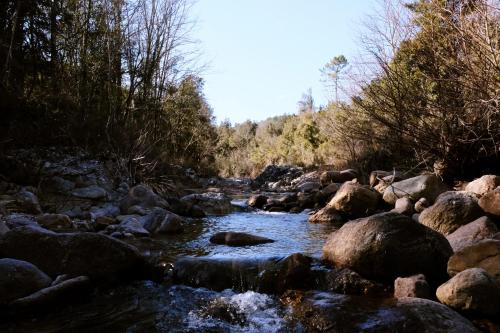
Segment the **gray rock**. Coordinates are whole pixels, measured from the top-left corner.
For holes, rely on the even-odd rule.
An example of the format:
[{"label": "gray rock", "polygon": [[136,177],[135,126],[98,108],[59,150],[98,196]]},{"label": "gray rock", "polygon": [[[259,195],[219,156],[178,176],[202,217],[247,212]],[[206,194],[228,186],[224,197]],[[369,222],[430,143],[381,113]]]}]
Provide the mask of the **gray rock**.
[{"label": "gray rock", "polygon": [[431,288],[427,282],[425,276],[422,274],[412,276],[408,277],[399,277],[395,280],[394,285],[394,297],[397,298],[408,297],[412,297],[430,299],[432,298]]},{"label": "gray rock", "polygon": [[0,259],[0,305],[8,303],[18,298],[23,297],[43,288],[50,286],[52,280],[36,266],[28,262],[9,258]]},{"label": "gray rock", "polygon": [[496,225],[489,217],[483,216],[459,228],[455,231],[447,236],[447,238],[454,251],[457,252],[468,246],[472,245],[484,239],[491,238],[499,231]]},{"label": "gray rock", "polygon": [[95,200],[102,199],[107,197],[107,193],[104,189],[99,186],[95,185],[91,185],[91,186],[80,188],[75,189],[72,193],[73,196],[78,198]]},{"label": "gray rock", "polygon": [[353,296],[317,291],[299,292],[293,291],[281,297],[286,305],[290,305],[292,310],[291,317],[301,322],[307,332],[322,332],[363,333],[386,332],[411,333],[479,333],[472,323],[451,309],[439,303],[426,299],[416,298],[384,299],[359,296]]},{"label": "gray rock", "polygon": [[422,212],[419,217],[419,222],[445,235],[448,235],[456,230],[460,227],[478,218],[483,215],[483,213],[478,205],[478,200],[476,195],[472,193],[461,191],[451,191],[440,194],[433,205]]},{"label": "gray rock", "polygon": [[21,212],[32,214],[40,214],[42,211],[37,196],[33,193],[29,191],[25,190],[21,190],[16,196],[16,201],[19,209],[17,209]]},{"label": "gray rock", "polygon": [[482,268],[488,272],[492,276],[500,283],[500,240],[491,239],[487,239],[461,249],[451,256],[448,262],[448,272],[450,276],[454,276],[460,272],[470,268]]},{"label": "gray rock", "polygon": [[0,237],[2,236],[10,230],[9,228],[4,221],[0,221]]},{"label": "gray rock", "polygon": [[217,244],[222,244],[230,246],[244,246],[261,244],[266,243],[274,242],[274,240],[267,238],[246,233],[238,232],[220,232],[215,234],[210,238],[210,242]]},{"label": "gray rock", "polygon": [[116,226],[113,231],[118,231],[123,233],[127,233],[131,234],[135,236],[142,237],[148,236],[150,235],[149,231],[144,228],[142,223],[137,219],[134,217],[129,217]]},{"label": "gray rock", "polygon": [[397,199],[403,197],[408,197],[414,200],[424,197],[430,202],[434,202],[437,196],[446,190],[446,187],[438,177],[432,174],[427,175],[422,175],[396,182],[386,188],[383,193],[383,200],[389,204],[394,205]]},{"label": "gray rock", "polygon": [[179,233],[183,232],[184,228],[184,224],[186,224],[186,221],[182,218],[176,214],[169,212],[168,211],[158,229],[155,230],[156,233],[163,234],[172,234]]},{"label": "gray rock", "polygon": [[496,318],[500,315],[500,287],[497,283],[494,278],[489,275],[484,269],[478,268],[470,268],[459,273],[438,288],[436,292],[436,295],[440,302],[456,310],[471,312],[477,315]]},{"label": "gray rock", "polygon": [[32,226],[37,227],[38,225],[35,219],[32,215],[18,214],[12,214],[5,217],[5,222],[7,226],[11,229],[14,229],[19,228],[25,226]]},{"label": "gray rock", "polygon": [[322,185],[318,182],[306,182],[297,186],[297,190],[301,192],[310,192],[319,190],[319,189],[321,186]]},{"label": "gray rock", "polygon": [[348,222],[330,235],[323,249],[323,257],[337,267],[349,268],[367,278],[383,282],[392,282],[396,277],[407,276],[422,273],[433,283],[438,283],[446,280],[446,263],[453,252],[446,238],[437,232],[425,226],[414,222],[408,216],[390,212],[378,214],[368,217]]},{"label": "gray rock", "polygon": [[120,203],[120,208],[123,213],[128,214],[131,207],[135,206],[139,206],[143,208],[153,208],[157,207],[164,208],[168,208],[168,203],[162,198],[158,194],[154,193],[152,189],[145,185],[141,184],[133,187],[129,190],[128,195]]},{"label": "gray rock", "polygon": [[465,187],[465,191],[471,192],[476,194],[482,196],[500,186],[500,176],[492,175],[485,175],[471,182]]},{"label": "gray rock", "polygon": [[233,211],[230,198],[223,193],[219,193],[207,192],[209,193],[197,194],[192,194],[182,197],[181,200],[183,202],[190,205],[195,205],[201,208],[206,214],[210,214],[219,215],[227,214]]}]

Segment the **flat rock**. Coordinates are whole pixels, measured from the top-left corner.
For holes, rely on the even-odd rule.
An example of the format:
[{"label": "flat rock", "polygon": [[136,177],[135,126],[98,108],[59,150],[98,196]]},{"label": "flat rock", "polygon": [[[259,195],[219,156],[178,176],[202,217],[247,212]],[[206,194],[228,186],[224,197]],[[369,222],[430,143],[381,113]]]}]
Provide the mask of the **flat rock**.
[{"label": "flat rock", "polygon": [[74,189],[71,194],[75,197],[83,199],[88,199],[95,200],[102,199],[106,197],[107,197],[107,193],[104,189],[97,185],[91,185],[86,187]]},{"label": "flat rock", "polygon": [[454,251],[457,252],[468,246],[472,245],[484,239],[491,238],[499,231],[496,225],[489,217],[483,216],[459,228],[455,231],[447,236],[447,238]]},{"label": "flat rock", "polygon": [[215,234],[210,238],[210,242],[217,244],[222,244],[230,246],[241,246],[254,245],[274,242],[274,240],[268,238],[241,232],[220,232]]},{"label": "flat rock", "polygon": [[10,231],[0,238],[0,257],[8,257],[31,262],[52,277],[64,274],[68,274],[72,276],[87,276],[97,283],[109,283],[119,281],[126,281],[149,276],[149,266],[144,258],[136,248],[106,235],[91,233],[56,233],[39,228],[23,227]]},{"label": "flat rock", "polygon": [[482,268],[492,276],[500,283],[500,240],[492,239],[487,239],[461,249],[451,256],[448,262],[448,272],[450,276],[454,276],[460,272],[470,268]]},{"label": "flat rock", "polygon": [[26,296],[43,288],[50,286],[52,279],[33,264],[25,261],[8,258],[0,259],[0,305],[8,303],[18,298]]},{"label": "flat rock", "polygon": [[439,233],[421,224],[415,222],[409,217],[396,213],[390,212],[375,215],[348,222],[330,235],[323,248],[323,258],[335,265],[336,267],[349,268],[367,278],[392,283],[396,277],[424,274],[433,283],[443,282],[447,278],[446,267],[448,259],[453,253],[451,247],[445,237]]},{"label": "flat rock", "polygon": [[419,217],[419,222],[445,235],[452,233],[460,227],[480,217],[484,214],[478,204],[478,199],[476,195],[472,193],[461,191],[449,191],[439,195],[434,204],[422,212]]},{"label": "flat rock", "polygon": [[500,287],[495,280],[483,268],[470,268],[459,273],[438,288],[436,292],[436,295],[440,302],[452,308],[457,310],[470,312],[480,316],[490,317],[494,318],[500,315]]}]

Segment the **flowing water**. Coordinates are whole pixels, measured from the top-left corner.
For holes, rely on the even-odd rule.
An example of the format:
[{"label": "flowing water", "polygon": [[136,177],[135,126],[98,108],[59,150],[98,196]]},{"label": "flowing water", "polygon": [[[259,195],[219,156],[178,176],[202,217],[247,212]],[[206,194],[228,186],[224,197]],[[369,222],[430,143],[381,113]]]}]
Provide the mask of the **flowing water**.
[{"label": "flowing water", "polygon": [[[282,307],[275,297],[251,291],[236,292],[228,289],[221,292],[217,292],[201,288],[192,288],[185,286],[169,286],[148,282],[138,282],[97,294],[79,304],[68,306],[44,316],[28,320],[22,318],[15,322],[0,324],[0,332],[186,332],[302,332],[301,326],[288,319],[288,310]],[[173,262],[177,257],[188,256],[220,259],[283,257],[297,252],[316,257],[320,255],[322,246],[331,229],[329,226],[308,224],[306,213],[298,214],[255,212],[239,212],[223,216],[214,216],[191,222],[183,234],[156,239],[140,239],[133,241],[143,252],[154,257],[159,261]],[[276,242],[254,246],[236,247],[210,244],[209,237],[219,231],[238,231],[271,238]]]}]

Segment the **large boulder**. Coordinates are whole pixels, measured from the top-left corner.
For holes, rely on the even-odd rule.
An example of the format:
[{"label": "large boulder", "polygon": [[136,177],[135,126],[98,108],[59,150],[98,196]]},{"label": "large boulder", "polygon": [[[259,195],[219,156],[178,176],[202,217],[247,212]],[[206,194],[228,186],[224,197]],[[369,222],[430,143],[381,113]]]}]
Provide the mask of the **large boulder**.
[{"label": "large boulder", "polygon": [[0,305],[8,303],[18,298],[27,296],[28,295],[43,288],[50,286],[52,279],[37,267],[29,262],[8,258],[0,259]]},{"label": "large boulder", "polygon": [[307,292],[290,292],[281,298],[286,305],[291,305],[292,311],[291,316],[301,322],[306,332],[357,333],[392,332],[405,333],[479,333],[472,323],[453,310],[442,304],[425,299],[404,297],[399,299],[384,299],[359,296],[351,296],[325,292],[309,291]]},{"label": "large boulder", "polygon": [[471,192],[476,194],[482,196],[500,186],[500,176],[492,175],[485,175],[471,182],[465,187],[465,191]]},{"label": "large boulder", "polygon": [[267,243],[274,242],[274,240],[268,238],[241,232],[219,232],[210,237],[210,242],[216,244],[221,244],[231,246],[244,246],[262,244]]},{"label": "large boulder", "polygon": [[446,190],[446,186],[442,182],[440,178],[433,174],[427,174],[410,178],[393,183],[386,188],[383,193],[383,200],[389,204],[394,205],[397,199],[403,197],[409,197],[415,201],[422,197],[426,198],[430,202],[434,202],[437,196]]},{"label": "large boulder", "polygon": [[50,276],[54,277],[63,274],[74,276],[86,275],[96,282],[101,282],[105,283],[145,277],[149,272],[145,258],[134,247],[113,238],[104,235],[91,233],[64,233],[60,234],[39,228],[27,227],[23,227],[10,231],[0,238],[0,257],[8,257],[27,261],[34,264]]},{"label": "large boulder", "polygon": [[489,217],[483,216],[459,228],[452,233],[447,236],[447,238],[454,251],[457,252],[468,246],[472,245],[484,239],[491,238],[499,231],[496,225]]},{"label": "large boulder", "polygon": [[452,233],[460,227],[478,218],[484,214],[477,203],[478,200],[476,195],[472,193],[461,191],[449,191],[439,195],[434,204],[422,212],[419,217],[419,222],[445,235]]},{"label": "large boulder", "polygon": [[323,249],[323,257],[338,267],[345,267],[350,268],[367,278],[388,282],[393,282],[396,277],[407,276],[422,273],[433,283],[440,282],[446,279],[446,264],[453,252],[446,238],[437,232],[425,226],[415,222],[409,217],[396,213],[390,212],[375,215],[346,223],[341,228],[330,235]]},{"label": "large boulder", "polygon": [[459,273],[438,288],[436,292],[436,295],[440,302],[454,309],[473,313],[480,316],[495,317],[500,315],[500,287],[497,283],[494,278],[489,275],[484,269],[478,268],[470,268]]},{"label": "large boulder", "polygon": [[488,192],[482,196],[479,200],[479,206],[487,213],[493,215],[497,217],[500,217],[500,187],[497,187],[495,190]]},{"label": "large boulder", "polygon": [[362,217],[374,212],[378,205],[380,198],[380,194],[366,186],[361,185],[357,183],[346,182],[341,187],[327,205],[328,209],[332,209],[338,212],[340,212],[350,217]]},{"label": "large boulder", "polygon": [[302,168],[300,168],[288,165],[269,165],[253,180],[252,187],[259,187],[267,183],[274,182],[280,182],[288,184],[294,179],[295,179],[303,174]]},{"label": "large boulder", "polygon": [[233,209],[230,198],[224,194],[220,193],[208,192],[209,193],[197,194],[192,194],[182,197],[181,201],[189,205],[195,205],[201,208],[206,214],[221,215],[231,213]]},{"label": "large boulder", "polygon": [[453,276],[466,269],[475,267],[484,269],[500,283],[500,240],[492,239],[486,239],[475,244],[464,248],[457,252],[452,256],[450,258],[448,262],[448,273]]}]

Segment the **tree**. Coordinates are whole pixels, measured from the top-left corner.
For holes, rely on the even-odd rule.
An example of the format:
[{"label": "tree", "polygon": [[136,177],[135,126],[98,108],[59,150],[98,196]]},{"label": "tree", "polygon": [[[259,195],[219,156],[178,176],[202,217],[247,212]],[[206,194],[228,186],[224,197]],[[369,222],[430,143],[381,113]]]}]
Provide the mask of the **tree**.
[{"label": "tree", "polygon": [[314,112],[315,110],[314,99],[312,95],[312,90],[310,87],[305,94],[304,92],[301,99],[298,103],[299,113]]},{"label": "tree", "polygon": [[324,77],[325,82],[333,81],[335,94],[335,100],[337,104],[339,102],[338,95],[338,88],[339,82],[342,72],[347,68],[348,62],[344,55],[340,55],[331,59],[320,71]]}]

